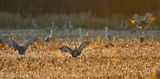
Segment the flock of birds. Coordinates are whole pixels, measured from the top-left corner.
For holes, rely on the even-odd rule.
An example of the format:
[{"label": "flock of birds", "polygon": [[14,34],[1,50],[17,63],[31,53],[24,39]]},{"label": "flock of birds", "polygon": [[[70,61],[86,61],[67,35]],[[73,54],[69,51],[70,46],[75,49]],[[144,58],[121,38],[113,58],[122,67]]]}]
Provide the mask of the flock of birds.
[{"label": "flock of birds", "polygon": [[[149,24],[153,22],[156,19],[150,14],[152,13],[147,13],[145,17],[141,17],[136,14],[135,14],[131,20],[131,24],[136,24],[138,28],[138,29],[142,30],[146,30],[150,27]],[[75,41],[75,49],[71,49],[71,48],[67,46],[63,46],[60,48],[59,49],[64,52],[70,53],[73,56],[71,57],[76,57],[80,55],[82,51],[86,46],[87,45],[89,45],[89,41],[83,41],[79,47],[77,49],[77,44],[76,42],[78,41]],[[6,44],[10,47],[14,48],[14,50],[18,50],[19,54],[25,54],[26,49],[27,51],[28,46],[35,42],[37,40],[33,39],[29,39],[25,44],[22,45],[24,46],[19,45],[15,40],[9,40]],[[56,28],[53,22],[52,21],[51,25],[52,26],[46,29],[50,31],[50,35],[45,38],[45,41],[48,42],[53,38],[53,31],[57,29]],[[86,40],[89,36],[89,32],[85,33],[87,34],[82,34],[81,28],[79,28],[80,39],[82,39],[86,38]],[[108,31],[108,27],[105,27],[106,35],[107,40],[112,40],[112,36]],[[39,29],[39,26],[34,22],[36,21],[32,20],[32,26],[33,24],[34,28]],[[70,20],[69,23],[69,29],[72,30],[73,30],[73,27]],[[62,28],[63,29],[67,29],[67,23],[66,21]],[[2,45],[4,43],[0,38],[0,44]],[[126,25],[126,29],[127,27],[129,25]],[[142,40],[141,38],[140,40]]]}]

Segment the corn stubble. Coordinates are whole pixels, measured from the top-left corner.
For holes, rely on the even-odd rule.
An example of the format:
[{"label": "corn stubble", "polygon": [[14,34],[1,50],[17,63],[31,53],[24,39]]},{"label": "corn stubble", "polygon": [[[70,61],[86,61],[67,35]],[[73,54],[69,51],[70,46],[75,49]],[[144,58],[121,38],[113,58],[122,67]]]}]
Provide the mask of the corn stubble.
[{"label": "corn stubble", "polygon": [[[81,55],[79,57],[75,58],[71,57],[70,54],[65,53],[59,50],[60,46],[67,45],[74,49],[74,42],[70,41],[69,44],[60,41],[56,42],[52,41],[50,42],[46,42],[42,40],[36,41],[34,44],[30,45],[25,54],[26,55],[20,55],[19,56],[18,51],[15,51],[11,48],[7,47],[1,48],[0,53],[0,78],[36,78],[34,79],[41,78],[49,78],[47,79],[54,78],[100,78],[125,79],[129,78],[130,79],[148,79],[152,78],[154,79],[158,79],[159,75],[159,71],[157,70],[152,71],[155,68],[160,68],[160,42],[152,40],[146,40],[142,43],[141,44],[139,40],[131,40],[131,39],[107,41],[104,40],[99,37],[97,37],[97,41],[90,41],[90,44],[83,50]],[[76,44],[81,44],[81,41]]]}]

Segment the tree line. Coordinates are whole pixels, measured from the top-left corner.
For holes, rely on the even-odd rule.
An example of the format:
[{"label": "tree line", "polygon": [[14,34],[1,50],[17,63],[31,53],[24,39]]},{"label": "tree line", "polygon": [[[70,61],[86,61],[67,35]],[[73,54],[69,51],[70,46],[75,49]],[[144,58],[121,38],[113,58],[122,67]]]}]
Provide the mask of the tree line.
[{"label": "tree line", "polygon": [[0,0],[0,12],[5,12],[16,13],[20,14],[24,16],[33,15],[38,15],[48,13],[65,14],[79,13],[82,12],[86,13],[90,13],[95,16],[98,17],[108,17],[114,13],[123,15],[124,16],[128,15],[132,15],[136,13],[141,14],[145,14],[143,13],[150,12],[155,13],[158,11],[160,11],[160,0]]}]

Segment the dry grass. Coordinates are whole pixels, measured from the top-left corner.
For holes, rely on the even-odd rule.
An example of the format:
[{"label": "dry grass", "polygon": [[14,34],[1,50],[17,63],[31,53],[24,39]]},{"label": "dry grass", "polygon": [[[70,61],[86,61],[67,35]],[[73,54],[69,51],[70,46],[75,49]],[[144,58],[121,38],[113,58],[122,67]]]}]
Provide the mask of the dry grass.
[{"label": "dry grass", "polygon": [[[73,47],[74,47],[74,43],[72,42],[68,42],[67,44],[64,42],[51,42],[47,43],[41,40],[37,41],[32,45],[28,48],[25,55],[19,55],[17,51],[15,51],[11,48],[4,48],[0,50],[0,78],[4,79],[5,78],[37,78],[35,79],[42,78],[63,78],[98,78],[127,79],[141,79],[139,78],[145,79],[149,79],[152,77],[152,72],[153,68],[160,68],[160,42],[152,40],[146,40],[142,45],[139,41],[135,40],[114,40],[109,43],[109,42],[102,40],[99,39],[95,42],[91,42],[90,45],[85,48],[80,56],[76,58],[71,57],[71,55],[60,51],[59,48],[63,45],[67,45]],[[107,43],[107,45],[113,44],[111,46],[105,47]],[[153,72],[154,75],[156,73],[154,72]]]}]

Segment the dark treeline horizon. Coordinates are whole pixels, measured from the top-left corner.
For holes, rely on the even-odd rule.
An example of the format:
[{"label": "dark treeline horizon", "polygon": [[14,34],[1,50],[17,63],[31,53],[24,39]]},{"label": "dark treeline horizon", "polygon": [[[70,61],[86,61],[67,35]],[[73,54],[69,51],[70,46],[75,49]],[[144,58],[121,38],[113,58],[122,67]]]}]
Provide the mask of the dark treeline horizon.
[{"label": "dark treeline horizon", "polygon": [[90,13],[95,16],[98,17],[108,17],[113,14],[120,14],[123,16],[136,14],[135,13],[141,14],[145,14],[147,12],[155,13],[159,11],[160,11],[160,0],[0,0],[0,12],[5,12],[16,13],[20,14],[24,16],[33,15],[31,16],[38,15],[48,13],[65,14],[82,13],[80,12],[86,13]]}]

